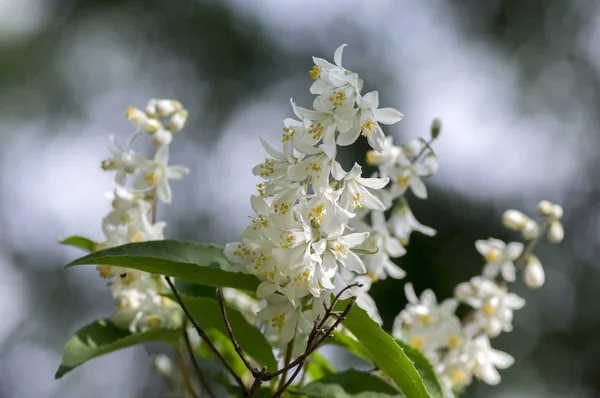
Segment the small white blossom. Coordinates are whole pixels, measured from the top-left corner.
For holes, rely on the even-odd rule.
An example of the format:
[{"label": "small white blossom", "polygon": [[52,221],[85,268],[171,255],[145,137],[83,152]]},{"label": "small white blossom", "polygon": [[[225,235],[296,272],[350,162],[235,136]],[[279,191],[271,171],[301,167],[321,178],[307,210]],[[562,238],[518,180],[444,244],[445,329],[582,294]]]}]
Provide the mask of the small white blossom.
[{"label": "small white blossom", "polygon": [[514,261],[520,256],[523,250],[523,244],[519,242],[512,242],[507,245],[503,241],[493,238],[486,240],[477,240],[475,244],[476,248],[480,254],[484,257],[486,264],[483,271],[483,275],[488,278],[493,278],[500,274],[507,281],[511,282],[515,280],[516,274]]}]

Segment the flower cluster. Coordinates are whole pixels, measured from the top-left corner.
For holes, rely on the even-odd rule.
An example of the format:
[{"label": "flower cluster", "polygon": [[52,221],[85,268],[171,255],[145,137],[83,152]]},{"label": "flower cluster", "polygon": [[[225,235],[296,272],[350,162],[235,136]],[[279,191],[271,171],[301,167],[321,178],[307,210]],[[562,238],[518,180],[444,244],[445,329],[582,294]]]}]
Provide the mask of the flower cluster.
[{"label": "flower cluster", "polygon": [[[403,195],[409,187],[417,197],[424,198],[427,193],[421,178],[435,173],[437,166],[436,158],[427,141],[420,140],[401,146],[394,146],[390,137],[385,137],[380,124],[394,124],[404,116],[393,108],[380,108],[377,91],[361,94],[363,83],[357,74],[342,67],[343,44],[335,51],[334,64],[320,58],[313,58],[315,64],[310,73],[314,81],[309,91],[316,96],[311,110],[291,103],[296,118],[285,119],[280,150],[261,140],[269,157],[253,169],[254,174],[262,178],[256,195],[251,196],[251,204],[255,214],[241,236],[241,241],[226,245],[225,254],[238,270],[258,276],[262,280],[256,295],[265,299],[266,305],[258,314],[258,319],[267,323],[267,334],[281,347],[295,336],[305,336],[332,296],[351,284],[361,283],[347,292],[358,296],[357,304],[367,310],[375,320],[380,321],[375,304],[367,292],[373,281],[387,277],[402,278],[405,273],[389,259],[404,255],[409,235],[414,229],[433,236],[435,231],[418,223],[412,214]],[[379,167],[379,173],[367,177],[358,163],[346,171],[337,160],[337,147],[352,145],[362,134],[373,149],[368,154],[368,164]],[[386,222],[384,212],[395,205],[393,216]],[[303,339],[297,337],[296,342],[301,345]]]},{"label": "flower cluster", "polygon": [[[537,207],[542,219],[537,221],[516,210],[509,210],[504,213],[503,222],[507,228],[520,232],[526,243],[516,242],[506,243],[498,239],[479,240],[475,242],[476,249],[483,257],[485,261],[482,274],[456,286],[454,297],[445,300],[439,305],[432,290],[425,290],[418,298],[409,283],[405,287],[408,305],[397,317],[394,324],[393,335],[415,348],[421,349],[434,363],[447,397],[453,397],[455,391],[463,389],[476,377],[491,385],[499,383],[500,375],[497,369],[503,369],[513,365],[514,359],[509,354],[493,349],[489,339],[512,330],[513,312],[525,306],[525,300],[507,290],[507,283],[515,281],[518,267],[524,264],[523,279],[527,286],[536,288],[544,284],[544,270],[537,256],[530,252],[546,230],[549,242],[558,243],[563,239],[564,233],[560,220],[563,212],[561,206],[543,200]],[[462,321],[454,314],[459,302],[469,305],[473,310]]]},{"label": "flower cluster", "polygon": [[[166,222],[155,220],[157,202],[171,203],[171,190],[169,181],[183,178],[190,171],[184,166],[169,166],[169,146],[175,133],[179,132],[184,126],[188,113],[177,100],[149,100],[145,111],[132,107],[127,111],[126,116],[137,128],[130,138],[125,148],[119,145],[114,136],[110,136],[110,157],[102,162],[102,170],[115,172],[114,189],[107,195],[112,202],[112,210],[102,219],[102,228],[106,241],[96,244],[96,251],[128,243],[164,239],[163,232]],[[140,271],[105,265],[98,265],[97,269],[102,277],[109,280],[113,295],[118,302],[117,309],[112,319],[116,324],[134,331],[142,327],[159,327],[168,326],[179,307],[176,303],[160,295],[166,287],[163,277]],[[149,135],[155,151],[152,159],[132,150],[134,139],[145,134]]]}]

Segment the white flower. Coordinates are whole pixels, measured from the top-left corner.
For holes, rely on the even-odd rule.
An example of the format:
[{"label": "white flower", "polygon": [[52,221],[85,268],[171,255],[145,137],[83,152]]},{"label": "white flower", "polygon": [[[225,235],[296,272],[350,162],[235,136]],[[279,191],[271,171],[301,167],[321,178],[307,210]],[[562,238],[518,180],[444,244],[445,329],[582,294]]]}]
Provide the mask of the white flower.
[{"label": "white flower", "polygon": [[435,173],[438,166],[437,161],[437,157],[433,155],[425,157],[423,163],[415,163],[409,159],[404,154],[397,159],[398,166],[390,169],[389,173],[393,183],[391,191],[391,195],[396,198],[404,195],[408,187],[410,187],[414,195],[421,199],[427,199],[427,191],[421,177],[428,177]]},{"label": "white flower", "polygon": [[295,307],[283,296],[275,294],[266,298],[266,307],[259,311],[257,315],[258,320],[267,321],[267,333],[271,336],[276,337],[275,345],[282,347],[286,345],[294,336],[299,328],[304,331],[308,332],[312,329],[312,324],[308,322],[302,311],[301,306]]},{"label": "white flower", "polygon": [[325,144],[321,145],[317,148],[308,145],[304,145],[300,142],[294,142],[295,148],[303,148],[303,153],[309,155],[298,163],[293,165],[288,171],[287,177],[292,181],[302,182],[306,182],[311,184],[314,191],[319,193],[329,188],[329,180],[331,169],[332,161],[335,156],[335,148]]},{"label": "white flower", "polygon": [[525,300],[513,293],[508,293],[502,288],[495,283],[483,277],[473,277],[470,282],[466,282],[458,285],[455,292],[455,296],[460,300],[465,302],[476,309],[472,321],[467,324],[465,328],[469,334],[474,335],[477,331],[481,329],[491,337],[497,336],[501,331],[510,332],[512,329],[513,311],[522,308],[525,304]]},{"label": "white flower", "polygon": [[361,221],[352,222],[352,226],[357,230],[370,231],[369,237],[359,248],[375,253],[360,255],[367,270],[367,275],[374,281],[381,279],[386,279],[388,275],[393,278],[400,279],[405,276],[405,272],[389,259],[398,257],[405,255],[406,251],[400,242],[389,234],[385,221],[384,213],[380,211],[371,211],[371,227]]},{"label": "white flower", "polygon": [[311,76],[315,81],[310,88],[310,92],[313,94],[322,94],[331,89],[341,87],[348,84],[352,86],[357,90],[361,89],[358,77],[355,73],[351,73],[342,66],[342,58],[343,50],[346,45],[345,43],[336,49],[334,56],[335,65],[321,58],[313,57],[313,61],[315,65],[310,72]]},{"label": "white flower", "polygon": [[483,275],[490,279],[495,277],[500,273],[505,280],[511,282],[515,281],[515,264],[513,263],[521,254],[524,247],[522,243],[518,242],[512,242],[507,245],[501,240],[493,238],[486,240],[477,240],[475,244],[477,250],[484,258],[486,262],[483,271]]},{"label": "white flower", "polygon": [[142,169],[149,167],[151,161],[145,157],[129,149],[125,149],[118,144],[115,137],[113,135],[109,135],[110,145],[109,149],[111,153],[111,157],[101,162],[102,169],[106,171],[116,171],[115,178],[115,182],[120,185],[124,184],[125,180],[127,174],[136,174]]},{"label": "white flower", "polygon": [[162,128],[163,128],[162,124],[157,120],[149,117],[146,113],[134,107],[130,107],[126,113],[127,119],[133,124],[138,127],[138,132],[131,137],[130,142],[138,135],[145,132],[152,134]]},{"label": "white flower", "polygon": [[392,214],[388,221],[388,225],[394,236],[400,240],[403,245],[408,245],[410,235],[414,230],[428,236],[433,236],[438,232],[434,229],[418,222],[410,208],[407,204],[401,204],[393,209]]},{"label": "white flower", "polygon": [[385,207],[381,201],[366,188],[377,189],[381,189],[389,182],[389,178],[361,178],[362,170],[361,166],[356,163],[353,167],[350,172],[346,173],[341,167],[337,161],[333,161],[332,176],[341,183],[341,188],[342,192],[340,198],[340,204],[344,209],[353,210],[365,208],[375,210],[385,210]]},{"label": "white flower", "polygon": [[345,134],[340,134],[336,142],[340,145],[349,145],[355,142],[361,132],[367,139],[372,148],[382,153],[386,148],[386,137],[378,123],[389,124],[394,124],[402,119],[403,115],[395,109],[391,108],[383,108],[379,109],[379,99],[377,91],[373,91],[362,96],[358,95],[356,102],[358,106],[358,110],[347,110],[338,113],[339,119],[350,121],[353,127]]},{"label": "white flower", "polygon": [[152,165],[146,171],[143,175],[137,178],[133,185],[134,189],[139,189],[156,188],[157,196],[163,203],[170,203],[172,196],[169,180],[179,180],[186,176],[189,172],[189,168],[182,166],[168,166],[169,153],[167,145],[157,149],[154,158]]},{"label": "white flower", "polygon": [[502,378],[496,369],[505,369],[511,366],[514,362],[514,358],[507,353],[491,348],[490,342],[487,336],[483,335],[472,340],[466,349],[469,357],[473,358],[473,374],[488,384],[493,385],[497,385]]},{"label": "white flower", "polygon": [[398,160],[403,154],[403,148],[393,145],[393,136],[387,136],[385,139],[384,147],[381,152],[374,150],[368,150],[366,157],[366,163],[369,165],[379,166],[380,173],[383,177],[387,177],[387,171],[391,166],[395,165]]},{"label": "white flower", "polygon": [[447,299],[438,304],[435,294],[429,289],[422,292],[420,300],[416,295],[411,284],[407,283],[405,287],[405,292],[409,302],[406,307],[395,319],[392,334],[415,348],[421,349],[430,356],[435,356],[435,352],[438,348],[445,347],[452,349],[458,348],[466,340],[459,319],[454,315],[458,302],[454,299]]}]

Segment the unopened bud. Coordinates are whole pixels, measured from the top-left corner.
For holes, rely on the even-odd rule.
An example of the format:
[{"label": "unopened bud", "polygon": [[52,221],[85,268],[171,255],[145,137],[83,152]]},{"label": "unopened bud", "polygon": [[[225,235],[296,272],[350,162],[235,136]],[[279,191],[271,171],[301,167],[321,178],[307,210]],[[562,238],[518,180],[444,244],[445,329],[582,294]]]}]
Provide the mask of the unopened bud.
[{"label": "unopened bud", "polygon": [[173,115],[170,119],[168,126],[168,129],[172,132],[178,132],[182,130],[187,120],[188,115],[188,111],[184,109],[182,109],[173,114]]},{"label": "unopened bud", "polygon": [[158,118],[162,119],[170,117],[173,113],[183,108],[180,102],[175,100],[158,100],[156,103],[156,110]]},{"label": "unopened bud", "polygon": [[538,258],[534,255],[532,255],[528,258],[524,272],[524,279],[527,286],[531,288],[539,288],[544,284],[545,280],[545,273],[542,265]]},{"label": "unopened bud", "polygon": [[170,144],[173,138],[173,136],[171,132],[163,129],[161,129],[157,131],[152,135],[152,144],[156,147],[161,147]]},{"label": "unopened bud", "polygon": [[157,116],[157,112],[156,105],[158,100],[154,99],[150,99],[146,106],[146,114],[151,118],[156,118]]},{"label": "unopened bud", "polygon": [[532,240],[537,238],[538,237],[540,233],[540,229],[538,223],[532,220],[528,220],[524,225],[521,232],[524,239],[528,240]]},{"label": "unopened bud", "polygon": [[432,123],[431,130],[431,136],[433,139],[437,139],[440,134],[442,125],[441,119],[435,118]]},{"label": "unopened bud", "polygon": [[464,282],[457,285],[454,292],[454,295],[458,300],[463,301],[472,296],[473,294],[473,290],[469,283],[468,282]]},{"label": "unopened bud", "polygon": [[559,220],[562,218],[563,214],[563,210],[562,206],[555,204],[553,206],[552,204],[551,215],[554,219]]},{"label": "unopened bud", "polygon": [[540,214],[544,216],[548,216],[552,214],[552,212],[553,204],[546,200],[542,200],[544,201],[539,202],[537,209]]},{"label": "unopened bud", "polygon": [[549,229],[547,235],[548,240],[552,243],[559,243],[563,240],[564,236],[564,230],[561,222],[555,220],[550,223]]},{"label": "unopened bud", "polygon": [[517,231],[520,231],[528,221],[530,221],[526,215],[519,211],[511,209],[504,212],[502,221],[504,226],[509,229]]}]

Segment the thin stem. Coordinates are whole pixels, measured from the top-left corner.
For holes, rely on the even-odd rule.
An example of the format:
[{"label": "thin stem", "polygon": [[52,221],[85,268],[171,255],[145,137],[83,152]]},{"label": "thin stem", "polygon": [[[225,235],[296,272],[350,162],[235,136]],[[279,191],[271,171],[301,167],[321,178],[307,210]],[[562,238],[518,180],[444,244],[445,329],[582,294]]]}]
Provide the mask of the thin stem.
[{"label": "thin stem", "polygon": [[233,333],[231,325],[228,319],[223,296],[222,289],[218,288],[217,291],[219,306],[226,326],[227,332],[236,352],[243,362],[246,367],[252,374],[256,378],[259,373],[258,369],[255,368],[246,357],[243,352]]},{"label": "thin stem", "polygon": [[176,299],[179,304],[187,317],[197,331],[199,335],[202,339],[207,345],[210,349],[219,359],[227,370],[233,377],[237,383],[244,392],[245,397],[247,395],[247,391],[246,387],[241,379],[231,367],[224,358],[215,347],[210,340],[208,336],[205,332],[198,324],[191,315],[183,303],[183,302],[169,276],[164,276],[167,282],[173,292]]},{"label": "thin stem", "polygon": [[[284,370],[290,364],[293,351],[295,336],[294,336],[287,345],[284,360]],[[277,387],[279,391],[284,385],[287,377],[287,370],[288,372],[287,368],[282,374]]]},{"label": "thin stem", "polygon": [[185,383],[192,398],[198,398],[198,396],[194,390],[189,375],[183,356],[181,353],[180,349],[176,347],[175,350],[181,370]]},{"label": "thin stem", "polygon": [[198,364],[186,330],[184,325],[183,332],[183,336],[186,348],[189,354],[190,360],[194,368],[199,381],[202,387],[211,397],[216,398],[216,395],[212,391],[209,386],[205,378],[203,373]]}]

